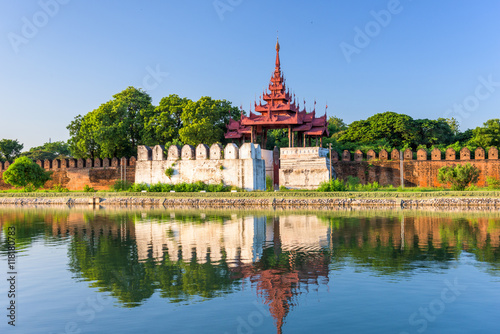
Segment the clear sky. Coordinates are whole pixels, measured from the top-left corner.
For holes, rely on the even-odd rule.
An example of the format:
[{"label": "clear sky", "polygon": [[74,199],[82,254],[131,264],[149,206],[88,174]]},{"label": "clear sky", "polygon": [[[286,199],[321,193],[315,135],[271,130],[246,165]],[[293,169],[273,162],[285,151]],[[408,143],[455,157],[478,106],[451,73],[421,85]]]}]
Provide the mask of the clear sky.
[{"label": "clear sky", "polygon": [[91,111],[128,86],[146,89],[157,105],[162,97],[174,94],[196,100],[203,96],[229,100],[246,111],[267,84],[274,68],[276,34],[279,30],[281,62],[288,86],[309,109],[317,99],[317,112],[322,113],[327,102],[329,116],[336,115],[348,123],[385,111],[404,113],[416,118],[456,117],[460,122],[462,130],[479,126],[488,119],[500,117],[500,0],[469,1],[461,0],[330,0],[326,1],[202,0],[162,1],[25,0],[21,1],[0,0],[0,138],[18,139],[27,149],[48,141],[67,140],[69,136],[66,127],[76,115]]}]

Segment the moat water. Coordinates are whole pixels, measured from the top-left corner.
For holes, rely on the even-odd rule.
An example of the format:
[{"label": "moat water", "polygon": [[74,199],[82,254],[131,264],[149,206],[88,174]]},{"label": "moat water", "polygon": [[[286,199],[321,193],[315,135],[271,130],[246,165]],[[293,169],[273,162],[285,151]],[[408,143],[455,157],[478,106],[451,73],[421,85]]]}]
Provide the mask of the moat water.
[{"label": "moat water", "polygon": [[146,209],[18,208],[0,208],[0,333],[361,333],[498,333],[500,310],[500,212],[395,211],[359,210],[321,211],[263,211]]}]

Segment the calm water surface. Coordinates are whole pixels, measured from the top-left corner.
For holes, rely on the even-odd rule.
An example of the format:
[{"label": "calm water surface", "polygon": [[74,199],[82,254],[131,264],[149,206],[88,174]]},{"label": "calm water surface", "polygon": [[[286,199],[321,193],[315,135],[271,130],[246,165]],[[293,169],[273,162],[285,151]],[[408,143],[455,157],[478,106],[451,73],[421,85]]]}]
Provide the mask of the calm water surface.
[{"label": "calm water surface", "polygon": [[[269,211],[113,209],[86,210],[79,208],[0,208],[0,305],[0,332],[37,333],[462,333],[499,333],[500,301],[500,212],[357,211]],[[9,288],[8,261],[9,241],[16,242],[16,327],[8,326]],[[8,233],[13,231],[15,235],[9,240]]]}]

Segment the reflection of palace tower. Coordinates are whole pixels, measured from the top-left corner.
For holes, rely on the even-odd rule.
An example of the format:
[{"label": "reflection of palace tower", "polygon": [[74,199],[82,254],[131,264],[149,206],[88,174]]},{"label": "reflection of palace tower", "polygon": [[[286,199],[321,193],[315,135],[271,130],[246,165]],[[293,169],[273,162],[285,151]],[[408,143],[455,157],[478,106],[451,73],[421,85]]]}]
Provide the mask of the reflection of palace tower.
[{"label": "reflection of palace tower", "polygon": [[[294,303],[294,299],[300,288],[311,284],[316,285],[328,282],[328,259],[320,251],[329,248],[329,226],[315,216],[293,216],[275,217],[268,221],[267,217],[242,217],[232,216],[230,220],[219,222],[214,221],[201,223],[179,221],[173,213],[170,220],[141,219],[135,223],[135,229],[139,258],[143,260],[151,257],[158,260],[167,252],[171,260],[189,261],[196,257],[197,262],[220,261],[225,253],[227,262],[236,277],[248,278],[255,287],[258,294],[268,306],[280,333],[286,317]],[[278,265],[268,265],[271,257]]]}]

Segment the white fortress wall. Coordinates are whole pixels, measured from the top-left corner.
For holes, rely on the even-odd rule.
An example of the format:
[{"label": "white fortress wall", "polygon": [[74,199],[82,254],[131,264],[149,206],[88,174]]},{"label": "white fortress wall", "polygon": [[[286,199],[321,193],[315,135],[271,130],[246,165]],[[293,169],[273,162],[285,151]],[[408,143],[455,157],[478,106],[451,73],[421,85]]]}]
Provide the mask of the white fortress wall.
[{"label": "white fortress wall", "polygon": [[329,166],[330,162],[328,158],[328,149],[317,147],[307,147],[303,148],[298,147],[294,148],[280,148],[280,162],[279,179],[280,186],[284,186],[290,189],[308,189],[310,190],[317,189],[320,183],[330,180],[330,175]]},{"label": "white fortress wall", "polygon": [[[228,144],[223,152],[221,145],[215,144],[210,147],[201,143],[195,148],[187,144],[183,147],[171,146],[166,155],[163,146],[157,145],[152,149],[146,145],[138,146],[138,159],[136,165],[136,183],[154,184],[159,182],[176,184],[184,182],[189,183],[200,181],[210,184],[218,184],[222,182],[226,185],[234,186],[248,190],[265,190],[265,164],[261,156],[260,145],[246,143],[240,149],[234,144]],[[169,178],[165,173],[168,168],[172,168],[174,174]]]}]

